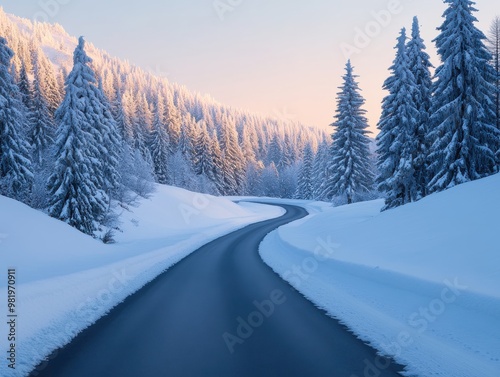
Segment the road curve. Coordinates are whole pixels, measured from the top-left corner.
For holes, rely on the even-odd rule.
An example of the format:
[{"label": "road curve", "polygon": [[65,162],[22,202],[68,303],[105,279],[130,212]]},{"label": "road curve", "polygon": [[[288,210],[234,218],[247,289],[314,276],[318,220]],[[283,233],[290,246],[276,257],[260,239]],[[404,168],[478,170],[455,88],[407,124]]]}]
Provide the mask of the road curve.
[{"label": "road curve", "polygon": [[281,204],[288,211],[282,217],[250,225],[207,244],[174,266],[119,305],[63,348],[57,351],[57,355],[42,369],[35,372],[38,377],[169,377],[219,377],[274,376],[327,377],[399,376],[400,366],[386,363],[377,356],[374,350],[352,335],[347,329],[318,309],[273,272],[261,259],[258,253],[258,246],[266,234],[280,226],[308,215],[303,208]]}]

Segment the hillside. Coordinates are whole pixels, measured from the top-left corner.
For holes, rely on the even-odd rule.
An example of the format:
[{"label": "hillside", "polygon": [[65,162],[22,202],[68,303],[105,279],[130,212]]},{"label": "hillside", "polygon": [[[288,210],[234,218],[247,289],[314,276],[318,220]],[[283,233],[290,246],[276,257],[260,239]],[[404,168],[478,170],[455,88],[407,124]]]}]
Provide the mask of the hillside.
[{"label": "hillside", "polygon": [[[255,114],[248,111],[231,108],[217,102],[209,96],[191,92],[181,85],[171,82],[159,72],[150,72],[110,56],[89,42],[85,48],[92,61],[91,65],[110,106],[110,110],[123,140],[127,142],[134,151],[139,150],[144,160],[152,165],[151,141],[155,121],[167,130],[169,141],[169,168],[173,173],[165,180],[157,183],[169,184],[194,191],[226,195],[245,194],[254,195],[269,194],[266,184],[260,184],[261,178],[274,173],[272,165],[276,166],[281,179],[280,196],[289,197],[295,190],[297,171],[302,159],[305,145],[310,144],[315,152],[321,143],[329,139],[324,131],[287,119]],[[12,61],[15,68],[15,78],[20,87],[34,87],[34,67],[37,66],[40,91],[53,117],[65,94],[64,83],[73,66],[73,52],[77,44],[77,39],[66,32],[62,26],[56,24],[36,23],[5,13],[0,7],[0,36],[5,37],[9,46],[15,53]],[[196,165],[198,151],[203,149],[230,160],[231,183],[222,184],[221,179],[204,173]],[[23,76],[27,76],[27,83],[21,83]],[[220,164],[216,170],[228,169]],[[163,62],[164,67],[168,67],[168,62]]]}]

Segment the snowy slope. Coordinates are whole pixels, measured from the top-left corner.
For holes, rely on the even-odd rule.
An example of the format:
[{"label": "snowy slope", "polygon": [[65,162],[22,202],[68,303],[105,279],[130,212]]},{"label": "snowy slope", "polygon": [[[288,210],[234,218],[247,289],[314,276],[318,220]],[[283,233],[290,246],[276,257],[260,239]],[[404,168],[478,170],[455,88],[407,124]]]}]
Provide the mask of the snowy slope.
[{"label": "snowy slope", "polygon": [[[281,228],[268,236],[261,246],[261,256],[275,270],[318,306],[350,327],[355,333],[385,354],[393,355],[396,360],[408,366],[408,375],[428,376],[481,377],[500,376],[500,241],[498,237],[500,226],[500,174],[478,181],[469,183],[400,208],[381,213],[382,200],[328,209]],[[374,359],[366,363],[377,367]]]},{"label": "snowy slope", "polygon": [[[118,242],[113,245],[105,245],[48,216],[13,200],[0,196],[0,270],[4,275],[8,268],[16,268],[17,307],[19,316],[16,371],[8,370],[4,362],[0,363],[0,376],[21,376],[26,374],[54,349],[67,343],[80,331],[94,322],[117,304],[172,265],[207,242],[250,223],[278,216],[284,212],[280,208],[251,204],[237,205],[226,199],[199,194],[176,188],[158,185],[156,193],[149,200],[141,200],[140,205],[121,214],[123,232],[115,236]],[[6,275],[0,281],[0,297],[7,298]],[[6,300],[2,299],[0,303],[0,313],[7,313]],[[3,356],[7,353],[6,342],[2,341],[0,347]],[[1,338],[6,338],[6,326],[2,326]]]}]

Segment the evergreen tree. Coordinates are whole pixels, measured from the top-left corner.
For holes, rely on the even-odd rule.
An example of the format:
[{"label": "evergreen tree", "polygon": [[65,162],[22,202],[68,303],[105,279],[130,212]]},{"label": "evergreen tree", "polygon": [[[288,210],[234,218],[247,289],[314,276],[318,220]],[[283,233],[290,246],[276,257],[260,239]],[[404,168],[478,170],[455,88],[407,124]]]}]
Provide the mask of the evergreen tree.
[{"label": "evergreen tree", "polygon": [[8,46],[6,40],[0,36],[0,193],[18,200],[27,201],[31,188],[33,177],[30,155],[29,146],[25,138],[24,129],[26,110],[21,99],[21,95],[18,87],[9,71],[14,53]]},{"label": "evergreen tree", "polygon": [[93,103],[95,116],[93,126],[91,129],[94,137],[98,142],[97,145],[99,153],[99,159],[103,168],[102,173],[104,179],[103,186],[109,196],[113,197],[119,188],[121,179],[118,168],[120,157],[120,150],[122,146],[122,139],[116,122],[112,114],[110,103],[104,92],[101,79],[99,80],[97,88],[90,86],[89,89],[94,92],[97,100]]},{"label": "evergreen tree", "polygon": [[374,179],[370,164],[369,153],[368,123],[365,115],[366,111],[362,107],[365,101],[360,93],[360,89],[349,60],[346,66],[346,73],[343,77],[344,82],[338,95],[336,122],[331,125],[337,129],[333,135],[333,153],[329,169],[332,173],[326,185],[330,187],[334,196],[346,196],[348,204],[352,204],[358,194],[371,191]]},{"label": "evergreen tree", "polygon": [[328,163],[330,159],[330,148],[327,142],[323,141],[319,146],[314,158],[312,170],[313,190],[313,198],[317,200],[324,200],[325,198],[323,194],[325,190],[325,183],[328,179]]},{"label": "evergreen tree", "polygon": [[169,182],[168,170],[169,148],[169,137],[163,120],[164,112],[162,96],[159,93],[156,103],[152,128],[150,148],[154,166],[155,175],[158,183],[163,184],[168,184]]},{"label": "evergreen tree", "polygon": [[181,134],[181,130],[182,120],[178,110],[175,105],[173,99],[173,97],[169,92],[166,97],[165,114],[165,119],[167,124],[167,128],[169,135],[171,146],[172,153],[176,153],[174,152],[177,151],[180,139]]},{"label": "evergreen tree", "polygon": [[262,186],[259,195],[277,198],[280,197],[280,180],[279,182],[280,177],[279,173],[273,161],[269,166],[265,168],[263,172],[262,171],[261,182]]},{"label": "evergreen tree", "polygon": [[238,195],[243,189],[243,184],[245,173],[243,165],[243,157],[238,144],[238,139],[234,125],[225,115],[224,115],[221,127],[220,145],[223,156],[223,161],[224,195]]},{"label": "evergreen tree", "polygon": [[37,60],[36,62],[35,60],[33,68],[34,79],[33,82],[33,94],[31,104],[31,110],[29,114],[30,126],[31,126],[30,135],[31,144],[33,149],[34,162],[41,166],[48,150],[54,143],[54,135],[55,127],[53,117],[49,110],[48,105],[42,93],[40,85],[40,73]]},{"label": "evergreen tree", "polygon": [[495,126],[495,110],[493,97],[495,73],[490,63],[492,57],[483,42],[487,37],[473,25],[477,20],[472,13],[476,11],[471,0],[444,0],[449,6],[443,16],[445,20],[435,41],[442,63],[437,69],[435,75],[437,80],[433,89],[434,97],[431,120],[433,125],[431,136],[433,142],[429,157],[431,162],[430,169],[433,177],[429,184],[430,192],[441,191],[459,184],[480,178],[493,173],[496,167],[495,153],[498,149],[500,132]]},{"label": "evergreen tree", "polygon": [[496,79],[495,82],[496,91],[494,96],[495,108],[496,126],[500,131],[500,17],[496,16],[491,25],[488,35],[488,46],[491,53],[493,57],[492,62],[495,72]]},{"label": "evergreen tree", "polygon": [[53,118],[55,117],[55,113],[62,100],[59,86],[56,79],[53,66],[44,54],[42,50],[32,42],[31,61],[33,67],[37,66],[40,92],[47,104],[50,113]]},{"label": "evergreen tree", "polygon": [[267,164],[269,165],[274,162],[275,166],[275,167],[279,166],[282,159],[283,152],[283,148],[281,140],[278,134],[275,134],[272,139],[268,150],[267,159]]},{"label": "evergreen tree", "polygon": [[21,69],[19,75],[19,81],[18,85],[21,95],[22,101],[26,109],[31,109],[32,103],[33,92],[24,61],[23,61],[21,65]]},{"label": "evergreen tree", "polygon": [[216,188],[217,193],[221,195],[224,193],[225,186],[224,173],[224,161],[223,156],[218,139],[217,134],[214,128],[211,140],[211,159],[213,163],[214,169],[213,171],[214,181]]},{"label": "evergreen tree", "polygon": [[131,147],[135,147],[135,139],[136,133],[135,129],[138,127],[137,122],[137,105],[135,101],[134,97],[131,91],[127,90],[122,96],[121,101],[123,112],[123,119],[119,127],[122,132],[122,137]]},{"label": "evergreen tree", "polygon": [[262,173],[264,169],[264,165],[261,160],[257,162],[251,162],[248,166],[246,172],[246,177],[245,181],[246,183],[245,188],[245,192],[244,194],[249,196],[252,195],[258,195],[259,191],[262,186]]},{"label": "evergreen tree", "polygon": [[194,147],[193,143],[194,139],[194,133],[192,127],[194,120],[189,116],[184,119],[184,123],[181,129],[178,145],[178,150],[184,158],[190,167],[194,160]]},{"label": "evergreen tree", "polygon": [[294,151],[293,148],[292,143],[288,134],[286,134],[284,138],[282,151],[280,156],[279,157],[279,161],[277,165],[276,166],[278,170],[278,171],[282,172],[283,171],[287,168],[293,165],[295,161]]},{"label": "evergreen tree", "polygon": [[298,176],[298,186],[295,194],[295,198],[298,199],[311,200],[314,198],[313,175],[313,151],[311,145],[308,143],[305,148],[304,155],[301,168],[300,168]]},{"label": "evergreen tree", "polygon": [[406,45],[406,31],[403,27],[396,47],[397,51],[396,57],[391,68],[392,74],[384,84],[384,89],[389,90],[389,95],[384,98],[382,116],[378,125],[380,132],[377,138],[379,157],[378,165],[380,173],[378,180],[379,190],[386,193],[386,204],[383,210],[403,205],[418,199],[418,192],[415,174],[416,157],[415,153],[418,141],[415,137],[419,113],[414,101],[416,88],[415,79],[409,67],[409,60]]},{"label": "evergreen tree", "polygon": [[200,128],[201,128],[198,136],[195,141],[194,154],[194,170],[197,175],[202,175],[207,177],[210,181],[215,182],[215,175],[214,173],[216,168],[213,161],[212,156],[212,144],[204,123]]},{"label": "evergreen tree", "polygon": [[53,174],[49,177],[48,188],[51,195],[49,210],[51,216],[63,221],[89,235],[96,231],[107,209],[107,196],[103,188],[102,163],[98,159],[100,153],[92,129],[94,125],[96,116],[93,103],[99,100],[95,97],[96,81],[94,73],[89,66],[91,60],[86,54],[84,48],[84,41],[82,36],[74,53],[74,66],[66,81],[66,95],[55,116],[61,121],[57,130],[56,153],[56,161]]},{"label": "evergreen tree", "polygon": [[414,102],[419,113],[415,130],[417,132],[412,136],[416,141],[417,148],[414,152],[415,160],[414,164],[415,172],[415,177],[417,184],[417,197],[421,198],[427,195],[427,186],[429,182],[428,165],[428,155],[430,147],[430,136],[429,138],[430,126],[429,121],[432,102],[432,82],[430,70],[432,66],[429,56],[425,51],[426,48],[423,40],[420,35],[419,25],[417,17],[414,17],[412,28],[412,38],[408,43],[408,47],[409,66],[415,80],[416,88],[414,92]]},{"label": "evergreen tree", "polygon": [[133,129],[133,137],[134,141],[135,149],[140,151],[144,159],[152,164],[152,158],[149,150],[147,147],[147,140],[149,139],[149,135],[151,127],[151,113],[149,109],[149,105],[144,94],[140,98],[140,99],[137,105],[137,111]]}]

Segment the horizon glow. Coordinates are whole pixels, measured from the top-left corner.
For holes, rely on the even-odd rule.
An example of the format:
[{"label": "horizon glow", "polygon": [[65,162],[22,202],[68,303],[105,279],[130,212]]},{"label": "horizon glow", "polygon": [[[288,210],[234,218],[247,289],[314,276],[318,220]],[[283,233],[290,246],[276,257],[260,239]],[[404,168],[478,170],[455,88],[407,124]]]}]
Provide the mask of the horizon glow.
[{"label": "horizon glow", "polygon": [[[329,0],[294,1],[276,0],[271,3],[264,0],[192,0],[188,3],[180,0],[138,2],[111,0],[105,2],[94,0],[40,0],[10,1],[0,0],[0,4],[6,12],[21,17],[60,24],[73,36],[85,35],[87,41],[117,57],[124,59],[195,91],[208,94],[223,104],[257,113],[275,116],[323,128],[332,123],[336,107],[336,97],[346,61],[350,57],[366,102],[365,107],[373,136],[377,133],[376,125],[380,114],[380,103],[385,95],[382,86],[394,57],[394,48],[400,29],[405,26],[410,31],[413,16],[418,16],[423,37],[434,66],[440,65],[432,40],[439,34],[436,28],[443,23],[442,15],[446,7],[441,0],[359,0],[346,3]],[[500,6],[495,0],[476,0],[478,27],[486,33],[493,18],[500,13]],[[346,50],[357,50],[349,56]]]}]

